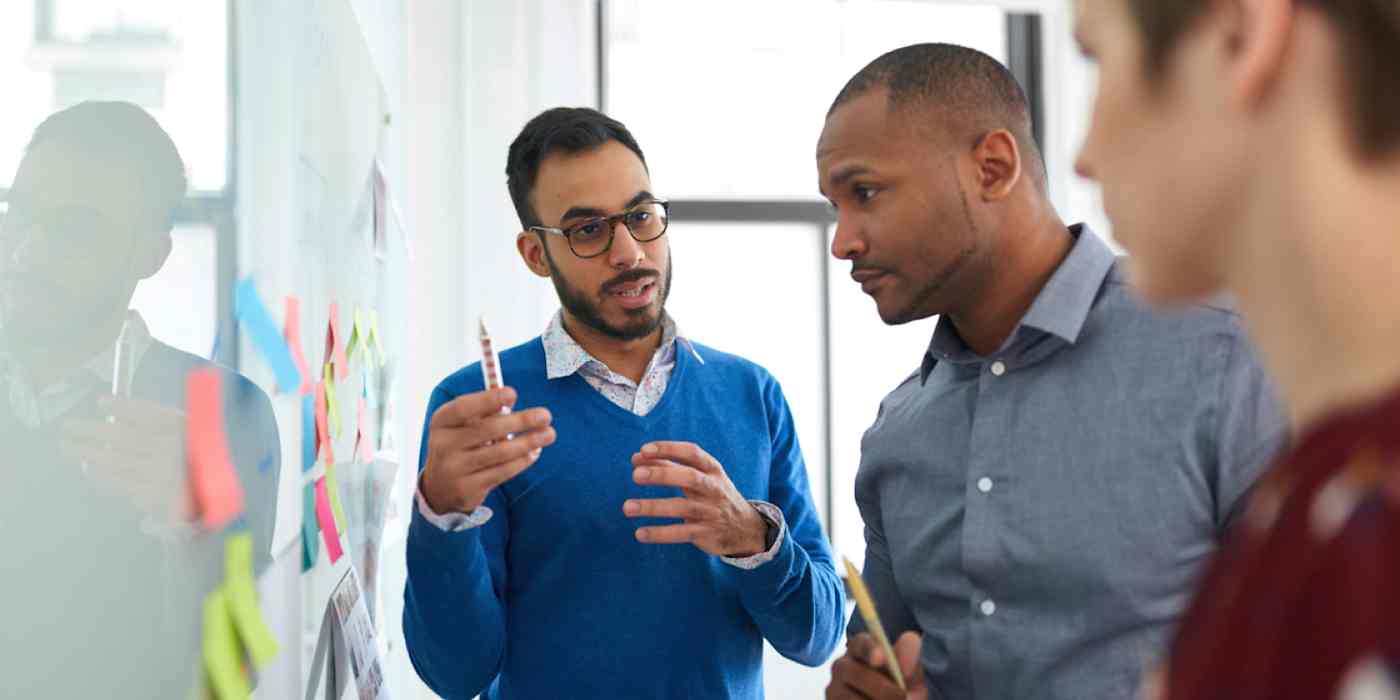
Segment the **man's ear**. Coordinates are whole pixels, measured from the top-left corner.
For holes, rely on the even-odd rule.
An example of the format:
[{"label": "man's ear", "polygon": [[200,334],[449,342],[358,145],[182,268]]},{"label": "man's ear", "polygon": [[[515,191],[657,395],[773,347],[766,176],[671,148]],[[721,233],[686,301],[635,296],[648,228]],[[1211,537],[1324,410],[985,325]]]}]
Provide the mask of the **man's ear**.
[{"label": "man's ear", "polygon": [[551,271],[544,247],[545,243],[541,235],[528,231],[523,231],[517,234],[517,249],[522,259],[530,270],[537,275],[543,277],[550,277]]},{"label": "man's ear", "polygon": [[1291,38],[1296,7],[1292,0],[1234,0],[1229,39],[1233,63],[1231,74],[1232,93],[1241,105],[1251,107],[1262,101],[1283,69],[1284,55]]},{"label": "man's ear", "polygon": [[137,276],[137,281],[151,278],[165,265],[172,251],[172,231],[159,234],[139,234],[137,239],[133,246],[133,271]]},{"label": "man's ear", "polygon": [[998,129],[985,134],[974,148],[973,155],[977,170],[977,185],[980,196],[985,201],[997,201],[1005,198],[1012,192],[1021,179],[1022,169],[1021,156],[1016,139],[1008,130]]}]

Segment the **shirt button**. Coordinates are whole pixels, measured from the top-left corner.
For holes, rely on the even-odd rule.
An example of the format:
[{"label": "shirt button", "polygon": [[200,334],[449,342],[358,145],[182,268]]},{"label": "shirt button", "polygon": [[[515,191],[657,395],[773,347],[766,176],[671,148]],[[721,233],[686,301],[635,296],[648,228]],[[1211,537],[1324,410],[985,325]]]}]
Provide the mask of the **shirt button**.
[{"label": "shirt button", "polygon": [[994,485],[993,481],[987,477],[982,477],[977,483],[978,490],[983,493],[987,493],[991,491]]},{"label": "shirt button", "polygon": [[980,605],[980,610],[984,616],[992,616],[996,611],[996,605],[991,599],[986,599]]},{"label": "shirt button", "polygon": [[1006,368],[1005,364],[1000,361],[996,361],[991,364],[990,370],[993,375],[999,377],[1005,374]]}]

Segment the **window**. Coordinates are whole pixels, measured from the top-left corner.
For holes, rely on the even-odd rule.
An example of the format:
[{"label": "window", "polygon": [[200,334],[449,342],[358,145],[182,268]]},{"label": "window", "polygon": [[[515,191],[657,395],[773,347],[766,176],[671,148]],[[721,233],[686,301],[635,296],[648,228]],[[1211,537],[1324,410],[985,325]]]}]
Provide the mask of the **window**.
[{"label": "window", "polygon": [[[830,218],[816,188],[815,148],[828,107],[850,76],[878,55],[907,44],[944,41],[974,47],[1007,62],[1017,74],[1036,83],[1039,26],[1030,16],[1009,14],[994,5],[929,1],[719,0],[701,4],[635,0],[607,0],[601,4],[601,106],[629,127],[645,151],[657,193],[673,200],[672,242],[678,278],[670,306],[681,326],[698,341],[748,357],[767,367],[781,381],[797,422],[814,494],[836,549],[862,565],[865,537],[853,496],[861,436],[875,418],[880,400],[919,365],[934,326],[931,320],[890,328],[880,321],[872,303],[848,277],[849,265],[829,257]],[[1038,88],[1028,83],[1034,110],[1038,108]]]},{"label": "window", "polygon": [[[131,305],[144,315],[155,338],[207,358],[219,333],[219,319],[230,318],[228,292],[233,287],[234,233],[232,222],[231,153],[231,95],[228,75],[230,51],[228,8],[225,0],[190,3],[173,0],[36,0],[6,3],[0,10],[0,77],[10,98],[0,116],[0,199],[4,199],[34,128],[52,113],[84,100],[120,100],[134,102],[148,111],[172,137],[185,163],[191,191],[176,217],[172,255],[159,273],[139,285]],[[237,343],[221,343],[220,360],[233,364]]]}]

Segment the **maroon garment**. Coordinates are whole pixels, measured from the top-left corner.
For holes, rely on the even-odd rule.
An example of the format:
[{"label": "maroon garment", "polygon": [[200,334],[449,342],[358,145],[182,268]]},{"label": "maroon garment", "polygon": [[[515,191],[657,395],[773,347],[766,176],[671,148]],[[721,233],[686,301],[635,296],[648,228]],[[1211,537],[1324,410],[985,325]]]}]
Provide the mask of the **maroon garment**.
[{"label": "maroon garment", "polygon": [[1168,699],[1334,698],[1351,673],[1368,661],[1394,666],[1400,658],[1400,390],[1368,408],[1337,414],[1319,423],[1258,485],[1246,514],[1208,572],[1173,645],[1165,683]]}]

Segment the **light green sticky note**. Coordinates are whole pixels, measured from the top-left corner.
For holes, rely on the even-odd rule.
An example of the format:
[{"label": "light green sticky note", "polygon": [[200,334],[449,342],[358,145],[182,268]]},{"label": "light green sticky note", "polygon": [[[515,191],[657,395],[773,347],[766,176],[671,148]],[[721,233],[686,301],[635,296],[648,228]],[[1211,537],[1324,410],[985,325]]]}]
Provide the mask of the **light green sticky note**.
[{"label": "light green sticky note", "polygon": [[325,478],[328,495],[336,521],[337,532],[346,532],[346,520],[338,493],[338,483],[336,479],[336,472],[334,463],[327,463],[325,469]]},{"label": "light green sticky note", "polygon": [[372,346],[377,357],[377,364],[382,367],[385,364],[386,360],[379,336],[377,312],[372,308],[368,313],[368,328],[369,344]]},{"label": "light green sticky note", "polygon": [[353,357],[356,350],[363,342],[367,352],[370,350],[366,333],[366,329],[363,312],[361,308],[357,306],[354,310],[351,334],[347,343],[346,354],[348,361],[353,362]]},{"label": "light green sticky note", "polygon": [[202,654],[206,672],[215,695],[220,700],[247,700],[251,695],[251,690],[243,665],[239,649],[237,634],[224,590],[221,586],[206,597],[203,612],[203,645]]},{"label": "light green sticky note", "polygon": [[328,363],[324,366],[324,380],[326,397],[333,436],[338,436],[341,432],[341,420],[338,408],[338,403],[335,392],[334,373],[332,364]]},{"label": "light green sticky note", "polygon": [[277,655],[278,644],[265,622],[257,601],[253,571],[253,543],[251,535],[245,532],[230,536],[226,543],[226,592],[236,628],[255,666],[260,670]]}]

